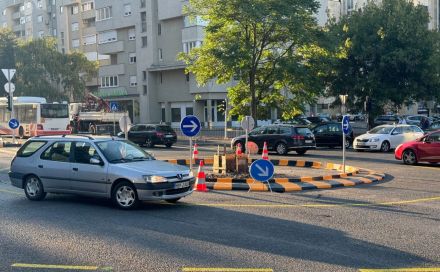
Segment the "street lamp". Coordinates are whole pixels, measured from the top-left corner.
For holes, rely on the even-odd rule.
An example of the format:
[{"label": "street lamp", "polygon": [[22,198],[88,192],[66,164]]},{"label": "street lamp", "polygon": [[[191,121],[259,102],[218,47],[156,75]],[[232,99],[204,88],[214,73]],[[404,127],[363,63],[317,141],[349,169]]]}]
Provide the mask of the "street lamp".
[{"label": "street lamp", "polygon": [[341,112],[343,116],[346,112],[346,103],[348,96],[347,94],[343,95],[339,95],[340,101],[341,99],[342,107]]}]

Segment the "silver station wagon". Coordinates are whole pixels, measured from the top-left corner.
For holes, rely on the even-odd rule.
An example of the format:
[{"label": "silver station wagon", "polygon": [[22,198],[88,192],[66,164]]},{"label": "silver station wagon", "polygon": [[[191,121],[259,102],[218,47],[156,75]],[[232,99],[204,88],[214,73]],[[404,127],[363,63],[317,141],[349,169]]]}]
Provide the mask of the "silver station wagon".
[{"label": "silver station wagon", "polygon": [[195,180],[189,168],[156,160],[153,156],[129,141],[116,138],[94,138],[90,136],[45,136],[30,138],[18,151],[11,163],[11,170],[9,174],[12,185],[23,189],[28,199],[33,200],[43,200],[47,193],[68,193],[111,198],[116,205],[123,209],[130,209],[136,207],[140,201],[149,200],[163,200],[173,203],[192,193]]}]

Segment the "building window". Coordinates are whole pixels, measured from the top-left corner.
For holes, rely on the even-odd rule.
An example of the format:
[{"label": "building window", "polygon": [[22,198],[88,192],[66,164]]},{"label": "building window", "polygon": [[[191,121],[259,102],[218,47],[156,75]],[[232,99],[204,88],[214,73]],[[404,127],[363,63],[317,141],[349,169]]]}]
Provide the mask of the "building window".
[{"label": "building window", "polygon": [[64,32],[60,32],[61,45],[64,46],[65,42],[64,37]]},{"label": "building window", "polygon": [[72,6],[71,9],[71,14],[78,14],[79,12],[79,6],[75,5],[76,6]]},{"label": "building window", "polygon": [[161,71],[159,74],[160,83],[162,84],[163,82],[163,74]]},{"label": "building window", "polygon": [[84,36],[83,39],[83,44],[86,45],[96,44],[96,35],[90,35],[88,36]]},{"label": "building window", "polygon": [[20,7],[20,11],[24,12],[25,10],[25,6],[23,5],[21,6]]},{"label": "building window", "polygon": [[26,16],[26,20],[27,24],[29,22],[31,22],[31,16]]},{"label": "building window", "polygon": [[7,26],[7,22],[3,22],[3,28],[7,28],[8,24]]},{"label": "building window", "polygon": [[143,85],[143,95],[147,95],[147,85]]},{"label": "building window", "polygon": [[137,86],[137,77],[135,76],[130,76],[130,86],[133,87]]},{"label": "building window", "polygon": [[145,32],[147,31],[147,27],[146,12],[141,12],[141,32]]},{"label": "building window", "polygon": [[161,120],[162,122],[166,122],[166,119],[165,108],[161,108],[161,115],[162,119]]},{"label": "building window", "polygon": [[117,31],[113,30],[111,31],[109,31],[98,33],[98,43],[101,44],[108,43],[112,42],[117,41]]},{"label": "building window", "polygon": [[37,7],[41,9],[42,9],[43,5],[42,6],[42,2],[43,1],[39,0],[37,2]]},{"label": "building window", "polygon": [[32,3],[31,2],[27,2],[26,5],[26,9],[28,9],[28,10],[32,8]]},{"label": "building window", "polygon": [[131,4],[125,4],[124,7],[124,16],[131,16],[132,14],[131,8]]},{"label": "building window", "polygon": [[40,37],[38,38],[43,38],[44,36],[44,31],[39,31],[38,36]]},{"label": "building window", "polygon": [[60,12],[58,13],[62,14],[63,12],[64,6],[60,6]]},{"label": "building window", "polygon": [[94,8],[94,2],[85,2],[87,3],[83,3],[82,6],[82,10],[83,12],[91,10],[95,9]]},{"label": "building window", "polygon": [[201,43],[200,41],[193,41],[189,42],[184,42],[183,45],[183,52],[188,54],[193,48],[198,47],[202,44]]},{"label": "building window", "polygon": [[79,48],[80,44],[80,43],[79,39],[75,39],[73,40],[72,41],[72,48]]},{"label": "building window", "polygon": [[100,80],[101,84],[101,88],[116,87],[118,87],[118,76],[104,76],[106,77],[101,77]]},{"label": "building window", "polygon": [[20,20],[20,24],[25,24],[26,20],[25,17],[21,17]]},{"label": "building window", "polygon": [[6,16],[6,9],[5,9],[2,11],[2,15],[5,16]]},{"label": "building window", "polygon": [[96,21],[100,21],[105,20],[112,18],[112,7],[110,6],[102,8],[96,10]]},{"label": "building window", "polygon": [[186,81],[189,82],[190,81],[190,77],[189,73],[187,73],[185,74],[186,78]]},{"label": "building window", "polygon": [[146,71],[142,71],[143,81],[146,81],[147,79],[147,72]]},{"label": "building window", "polygon": [[83,23],[84,27],[88,28],[89,27],[94,27],[96,25],[95,22],[95,18],[91,18],[87,19],[83,19]]},{"label": "building window", "polygon": [[140,0],[140,8],[145,8],[146,6],[146,0]]},{"label": "building window", "polygon": [[136,53],[129,53],[129,63],[134,64],[132,63],[136,63]]},{"label": "building window", "polygon": [[158,51],[158,55],[159,61],[163,61],[163,52],[161,48],[159,48]]},{"label": "building window", "polygon": [[78,31],[79,29],[79,23],[75,22],[76,23],[72,23],[71,26],[71,31],[73,32],[74,31]]},{"label": "building window", "polygon": [[57,35],[57,30],[55,27],[53,30],[53,36],[56,37]]},{"label": "building window", "polygon": [[353,0],[347,0],[347,10],[351,11],[353,8]]},{"label": "building window", "polygon": [[181,108],[171,108],[171,116],[172,122],[180,122],[181,120]]},{"label": "building window", "polygon": [[147,43],[148,39],[147,41],[147,36],[144,36],[140,39],[142,39],[142,47],[147,47]]},{"label": "building window", "polygon": [[185,114],[188,115],[193,115],[193,108],[191,107],[187,107],[185,108],[186,112]]},{"label": "building window", "polygon": [[201,26],[207,26],[207,22],[203,20],[200,16],[191,17],[189,16],[185,16],[184,19],[184,27]]},{"label": "building window", "polygon": [[135,28],[132,28],[128,30],[128,39],[131,40],[135,40],[136,38],[136,33]]},{"label": "building window", "polygon": [[41,15],[40,14],[37,18],[37,22],[42,23],[43,21],[43,16]]},{"label": "building window", "polygon": [[159,22],[158,27],[158,34],[160,37],[161,33],[161,25]]}]

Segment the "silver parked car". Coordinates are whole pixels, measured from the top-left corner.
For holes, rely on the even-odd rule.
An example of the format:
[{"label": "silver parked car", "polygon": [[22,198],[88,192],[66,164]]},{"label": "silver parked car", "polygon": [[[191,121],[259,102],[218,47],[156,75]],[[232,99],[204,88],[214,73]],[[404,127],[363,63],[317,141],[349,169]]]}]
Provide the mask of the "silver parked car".
[{"label": "silver parked car", "polygon": [[116,138],[95,138],[88,136],[46,136],[30,138],[18,151],[11,163],[11,170],[9,174],[12,185],[23,189],[28,199],[33,200],[43,200],[47,193],[70,193],[109,198],[119,207],[123,209],[130,209],[135,207],[139,202],[145,200],[164,200],[173,203],[192,193],[195,180],[189,168],[156,160],[153,156],[129,141]]}]

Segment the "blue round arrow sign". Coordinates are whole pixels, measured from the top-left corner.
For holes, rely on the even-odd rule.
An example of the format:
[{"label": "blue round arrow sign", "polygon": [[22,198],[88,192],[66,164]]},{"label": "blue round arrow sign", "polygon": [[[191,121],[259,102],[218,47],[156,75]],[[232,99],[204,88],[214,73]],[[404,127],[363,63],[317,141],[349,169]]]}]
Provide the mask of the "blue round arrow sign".
[{"label": "blue round arrow sign", "polygon": [[199,120],[196,116],[190,115],[188,115],[183,118],[180,124],[180,127],[184,135],[191,137],[195,136],[199,133],[201,128],[201,124]]},{"label": "blue round arrow sign", "polygon": [[18,120],[13,118],[14,119],[10,119],[10,122],[9,120],[8,124],[11,129],[15,129],[19,127],[19,122]]},{"label": "blue round arrow sign", "polygon": [[349,116],[345,115],[342,120],[342,125],[343,133],[347,135],[350,133],[350,129]]},{"label": "blue round arrow sign", "polygon": [[271,162],[267,160],[260,159],[255,161],[251,164],[249,171],[252,178],[257,181],[264,182],[269,180],[273,177],[274,171],[274,166]]}]

